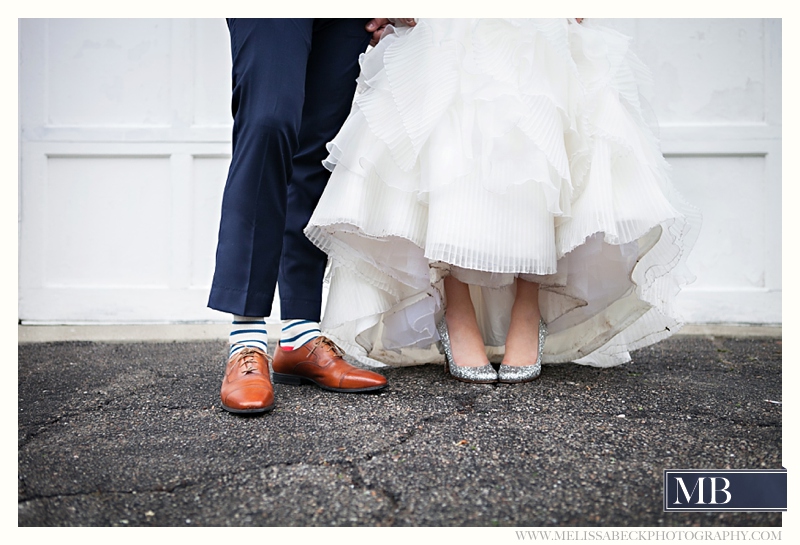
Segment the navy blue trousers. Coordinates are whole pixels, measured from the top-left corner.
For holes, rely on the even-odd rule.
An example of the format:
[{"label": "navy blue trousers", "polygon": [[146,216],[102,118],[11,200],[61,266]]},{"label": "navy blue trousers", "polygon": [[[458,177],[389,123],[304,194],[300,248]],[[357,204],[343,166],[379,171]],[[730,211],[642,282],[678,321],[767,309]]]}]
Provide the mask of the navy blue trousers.
[{"label": "navy blue trousers", "polygon": [[328,257],[307,240],[303,231],[326,185],[329,174],[321,164],[327,153],[325,146],[336,134],[349,113],[359,72],[358,57],[366,48],[372,35],[365,30],[367,19],[229,19],[232,57],[232,110],[233,116],[232,157],[223,197],[215,270],[208,303],[210,308],[242,316],[270,316],[276,283],[279,287],[282,319],[320,320],[323,277]]}]

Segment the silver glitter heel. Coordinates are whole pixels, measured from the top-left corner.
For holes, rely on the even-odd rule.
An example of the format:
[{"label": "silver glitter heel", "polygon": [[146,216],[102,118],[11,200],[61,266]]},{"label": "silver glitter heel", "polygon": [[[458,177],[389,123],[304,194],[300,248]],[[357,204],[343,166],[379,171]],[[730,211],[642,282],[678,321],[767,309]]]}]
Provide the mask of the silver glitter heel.
[{"label": "silver glitter heel", "polygon": [[445,369],[451,376],[460,381],[474,383],[480,383],[484,384],[497,382],[498,376],[494,368],[488,363],[479,367],[460,366],[455,364],[453,358],[450,343],[449,335],[444,316],[437,325],[437,329],[441,338],[441,343],[444,351],[445,359]]},{"label": "silver glitter heel", "polygon": [[528,382],[537,379],[540,375],[543,349],[547,333],[546,325],[540,318],[538,336],[538,354],[536,363],[532,365],[522,366],[514,366],[501,364],[498,371],[498,381],[502,383],[519,383]]}]

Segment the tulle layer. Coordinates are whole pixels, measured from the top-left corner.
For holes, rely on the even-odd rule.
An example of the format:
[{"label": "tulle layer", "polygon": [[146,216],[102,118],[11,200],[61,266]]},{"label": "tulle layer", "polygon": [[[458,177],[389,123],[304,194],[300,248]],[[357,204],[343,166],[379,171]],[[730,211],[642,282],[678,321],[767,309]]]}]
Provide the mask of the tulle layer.
[{"label": "tulle layer", "polygon": [[[436,353],[423,350],[439,339],[434,325],[444,312],[441,278],[450,273],[473,285],[473,297],[484,339],[495,355],[502,353],[517,277],[540,283],[540,306],[549,331],[543,359],[550,363],[571,361],[604,367],[628,361],[628,351],[661,339],[680,328],[672,304],[680,286],[692,280],[684,262],[699,227],[699,215],[674,192],[658,143],[643,117],[638,88],[647,82],[647,72],[630,50],[628,38],[610,30],[558,20],[421,20],[416,27],[395,29],[361,59],[362,71],[352,113],[330,146],[325,164],[333,171],[328,186],[306,230],[307,237],[330,256],[330,290],[322,327],[352,354],[371,364],[370,355],[393,365],[430,361]],[[398,358],[386,351],[403,349]]]}]

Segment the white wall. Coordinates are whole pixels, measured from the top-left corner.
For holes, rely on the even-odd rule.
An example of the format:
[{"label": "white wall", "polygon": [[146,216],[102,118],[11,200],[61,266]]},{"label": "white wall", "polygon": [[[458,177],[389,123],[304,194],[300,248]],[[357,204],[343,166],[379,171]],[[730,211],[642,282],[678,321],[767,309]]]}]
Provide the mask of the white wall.
[{"label": "white wall", "polygon": [[681,296],[682,310],[691,322],[780,323],[781,319],[781,21],[773,19],[647,19],[609,21],[613,26],[634,38],[636,50],[653,72],[655,84],[650,100],[661,129],[662,149],[673,168],[673,180],[685,197],[701,209],[705,221],[689,263],[698,278]]},{"label": "white wall", "polygon": [[[19,317],[25,323],[227,321],[227,316],[204,307],[212,274],[220,201],[230,154],[230,53],[226,26],[223,19],[105,19],[22,19],[19,26],[20,90]],[[655,86],[648,98],[659,123],[663,150],[673,167],[674,182],[689,201],[702,209],[705,223],[689,263],[699,279],[681,295],[683,312],[690,322],[781,323],[781,20],[745,19],[605,20],[634,39],[634,46],[654,74]]]}]

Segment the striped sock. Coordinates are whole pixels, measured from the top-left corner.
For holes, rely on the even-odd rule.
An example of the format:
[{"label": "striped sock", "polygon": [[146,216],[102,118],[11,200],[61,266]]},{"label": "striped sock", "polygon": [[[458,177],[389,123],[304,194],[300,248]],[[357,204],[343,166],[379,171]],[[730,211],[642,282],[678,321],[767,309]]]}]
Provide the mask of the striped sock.
[{"label": "striped sock", "polygon": [[318,322],[294,319],[296,320],[287,320],[283,321],[280,344],[281,348],[288,351],[297,349],[316,337],[320,336],[320,327]]},{"label": "striped sock", "polygon": [[268,353],[268,341],[266,327],[264,318],[236,316],[234,314],[231,330],[229,337],[230,348],[229,357],[239,350],[245,347],[254,347]]}]

